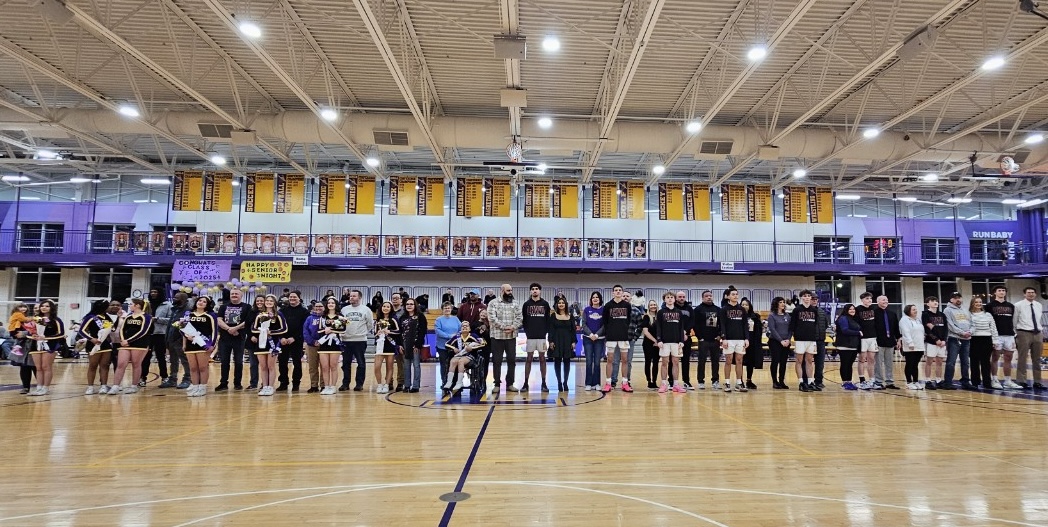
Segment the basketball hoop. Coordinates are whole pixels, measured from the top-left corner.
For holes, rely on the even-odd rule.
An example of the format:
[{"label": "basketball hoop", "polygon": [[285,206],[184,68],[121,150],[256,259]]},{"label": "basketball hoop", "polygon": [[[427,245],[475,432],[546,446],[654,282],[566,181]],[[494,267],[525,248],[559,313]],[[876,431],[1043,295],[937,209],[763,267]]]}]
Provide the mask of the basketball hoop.
[{"label": "basketball hoop", "polygon": [[1019,171],[1020,167],[1018,163],[1016,163],[1012,157],[1003,157],[1000,162],[1000,169],[1003,175],[1007,176]]},{"label": "basketball hoop", "polygon": [[509,160],[514,163],[519,163],[523,161],[523,152],[522,145],[514,140],[512,143],[508,145],[506,150]]}]

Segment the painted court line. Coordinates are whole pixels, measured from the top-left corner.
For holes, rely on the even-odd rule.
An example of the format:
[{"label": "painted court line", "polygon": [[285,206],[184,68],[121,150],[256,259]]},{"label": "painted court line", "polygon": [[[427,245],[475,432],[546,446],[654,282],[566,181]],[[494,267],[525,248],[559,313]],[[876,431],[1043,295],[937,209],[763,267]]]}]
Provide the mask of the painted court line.
[{"label": "painted court line", "polygon": [[[496,406],[491,406],[483,424],[478,434],[477,438],[469,456],[464,466],[458,481],[453,492],[461,492],[464,487],[466,479],[472,466],[493,414]],[[446,508],[440,523],[440,527],[447,527],[455,510],[456,502],[449,502]]]}]

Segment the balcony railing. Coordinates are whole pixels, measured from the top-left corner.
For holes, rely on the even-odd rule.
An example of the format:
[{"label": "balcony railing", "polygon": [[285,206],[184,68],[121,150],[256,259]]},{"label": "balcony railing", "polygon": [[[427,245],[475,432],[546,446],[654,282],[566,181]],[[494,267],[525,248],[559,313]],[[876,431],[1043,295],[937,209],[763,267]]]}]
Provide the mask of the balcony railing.
[{"label": "balcony railing", "polygon": [[237,257],[245,258],[305,255],[316,260],[339,259],[510,260],[592,261],[713,263],[722,262],[773,264],[778,263],[809,263],[842,266],[911,265],[1007,266],[1016,264],[1045,262],[1043,248],[1030,245],[1024,247],[957,244],[953,247],[935,247],[933,251],[927,245],[898,243],[874,248],[864,243],[681,240],[606,238],[516,237],[316,234],[141,232],[94,233],[87,231],[66,231],[52,232],[1,230],[0,235],[0,253],[27,255],[91,255]]}]

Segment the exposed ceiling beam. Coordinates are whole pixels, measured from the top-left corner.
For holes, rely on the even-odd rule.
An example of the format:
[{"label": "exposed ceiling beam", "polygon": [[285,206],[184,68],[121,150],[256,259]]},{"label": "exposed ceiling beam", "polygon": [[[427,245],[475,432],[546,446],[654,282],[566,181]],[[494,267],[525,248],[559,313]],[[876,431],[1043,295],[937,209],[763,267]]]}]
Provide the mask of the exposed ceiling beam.
[{"label": "exposed ceiling beam", "polygon": [[[502,34],[515,36],[519,34],[519,0],[500,0],[500,18]],[[506,88],[513,89],[522,89],[521,80],[520,61],[516,59],[505,59],[506,79]],[[515,140],[521,136],[521,120],[522,108],[510,106],[508,110],[510,119],[510,135]]]},{"label": "exposed ceiling beam", "polygon": [[327,54],[309,30],[307,25],[292,6],[289,0],[281,0],[280,2],[283,9],[294,23],[303,37],[320,60],[331,77],[338,85],[346,97],[347,106],[354,107],[360,107],[359,101],[343,78],[338,72]]},{"label": "exposed ceiling beam", "polygon": [[[411,81],[405,74],[396,57],[382,28],[382,23],[376,18],[375,14],[367,0],[353,0],[358,12],[389,70],[435,158],[445,176],[449,180],[454,178],[454,170],[452,166],[447,164],[444,149],[438,143],[431,129],[428,112],[422,107],[416,99],[413,91]],[[411,24],[406,8],[399,11],[402,23],[410,28]],[[415,35],[412,27],[411,34]]]},{"label": "exposed ceiling beam", "polygon": [[[633,39],[633,45],[629,55],[619,74],[615,90],[603,112],[601,122],[600,134],[593,149],[589,154],[581,179],[583,183],[589,182],[609,137],[613,126],[624,103],[631,84],[663,8],[666,0],[650,0],[647,7],[642,16]],[[634,0],[624,0],[628,4]]]},{"label": "exposed ceiling beam", "polygon": [[[202,105],[235,127],[242,130],[248,129],[247,125],[218,105],[207,98],[187,84],[97,20],[93,18],[75,5],[67,4],[67,8],[74,16],[74,21],[83,28],[97,37],[123,51],[166,82]],[[258,143],[274,154],[280,159],[300,172],[308,174],[307,170],[285,154],[278,148],[264,139],[257,138]],[[236,31],[235,24],[232,29]]]}]

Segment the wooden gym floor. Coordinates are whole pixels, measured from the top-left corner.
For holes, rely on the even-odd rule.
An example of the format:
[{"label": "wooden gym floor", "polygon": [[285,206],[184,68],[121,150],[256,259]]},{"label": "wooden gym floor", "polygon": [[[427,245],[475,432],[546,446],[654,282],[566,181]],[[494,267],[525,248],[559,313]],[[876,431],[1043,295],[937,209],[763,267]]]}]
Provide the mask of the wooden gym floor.
[{"label": "wooden gym floor", "polygon": [[52,396],[29,398],[18,394],[17,368],[0,366],[0,440],[5,454],[0,492],[0,526],[133,526],[464,525],[509,526],[529,525],[902,526],[1048,525],[1048,394],[952,392],[845,392],[833,381],[822,394],[771,390],[766,369],[755,376],[760,389],[748,393],[698,392],[658,395],[641,387],[636,393],[511,394],[475,402],[440,399],[434,389],[435,365],[423,365],[423,393],[382,395],[348,392],[326,397],[302,392],[263,398],[247,392],[213,393],[189,400],[176,390],[150,387],[135,395],[83,396],[86,364],[59,364]]}]

